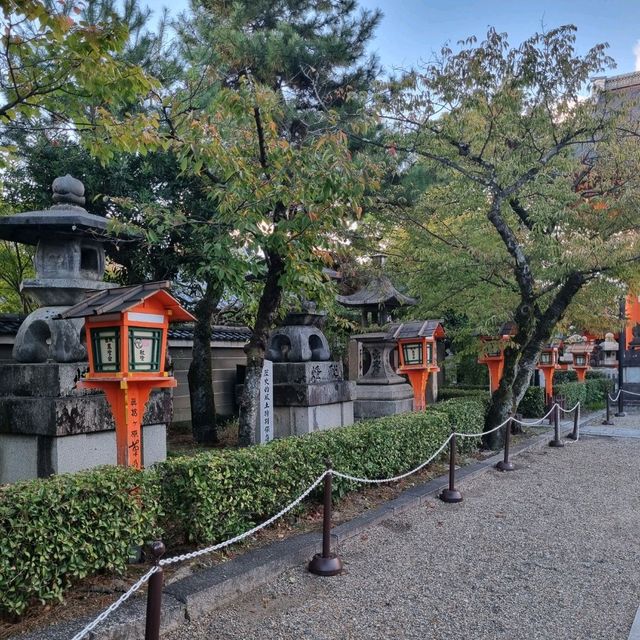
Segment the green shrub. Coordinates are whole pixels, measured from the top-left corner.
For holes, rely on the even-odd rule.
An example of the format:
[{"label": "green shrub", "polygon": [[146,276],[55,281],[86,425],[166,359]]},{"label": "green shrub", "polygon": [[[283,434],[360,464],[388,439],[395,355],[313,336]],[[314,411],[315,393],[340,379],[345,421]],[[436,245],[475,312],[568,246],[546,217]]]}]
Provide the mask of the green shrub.
[{"label": "green shrub", "polygon": [[[330,457],[335,468],[353,475],[374,478],[395,475],[410,469],[434,453],[450,432],[450,423],[446,413],[431,410],[421,412],[368,420],[349,427],[277,440],[265,446],[238,450],[206,453],[192,457],[169,460],[158,466],[162,491],[162,504],[166,506],[167,527],[173,539],[199,543],[218,541],[245,531],[277,511],[301,493],[324,469],[323,460]],[[336,478],[334,494],[338,497],[358,485]]]},{"label": "green shrub", "polygon": [[[433,410],[444,413],[448,416],[450,423],[454,426],[456,431],[463,433],[482,433],[484,429],[484,420],[489,398],[485,392],[484,397],[474,397],[453,399],[436,403],[433,407]],[[457,441],[457,450],[461,453],[466,453],[474,450],[480,443],[480,438],[459,438]]]},{"label": "green shrub", "polygon": [[562,370],[558,371],[555,371],[553,381],[555,385],[563,384],[577,381],[577,375],[575,370]]},{"label": "green shrub", "polygon": [[[453,424],[461,432],[482,431],[486,400],[467,398],[438,403],[426,411],[363,421],[353,426],[274,441],[265,446],[202,453],[195,456],[169,459],[144,473],[112,466],[0,487],[0,611],[21,614],[33,599],[45,602],[62,598],[64,590],[77,580],[101,571],[123,571],[131,548],[162,535],[169,547],[176,542],[217,542],[243,532],[272,515],[295,498],[324,470],[324,460],[330,457],[336,469],[359,477],[382,478],[407,472],[431,456],[449,435]],[[336,498],[362,485],[336,477],[333,492]],[[460,441],[460,451],[468,451],[478,444],[478,439]],[[317,498],[323,488],[317,487]]]},{"label": "green shrub", "polygon": [[444,387],[439,389],[438,394],[438,399],[441,401],[460,398],[473,398],[483,400],[488,402],[490,395],[489,391],[485,388],[484,390],[475,388],[461,387]]},{"label": "green shrub", "polygon": [[546,412],[545,395],[545,391],[543,387],[530,386],[526,391],[518,408],[518,412],[522,414],[523,417],[527,418],[536,419],[542,417]]},{"label": "green shrub", "polygon": [[564,400],[566,409],[571,409],[576,403],[580,402],[583,409],[586,405],[587,395],[587,387],[586,383],[572,382],[556,385],[554,388],[554,395],[561,396]]},{"label": "green shrub", "polygon": [[74,581],[104,570],[120,572],[126,567],[132,545],[140,545],[153,539],[159,533],[156,527],[159,511],[154,474],[116,467],[104,467],[85,472],[55,476],[49,479],[23,482],[0,487],[0,611],[21,614],[34,598],[42,602],[62,600],[63,592]]}]

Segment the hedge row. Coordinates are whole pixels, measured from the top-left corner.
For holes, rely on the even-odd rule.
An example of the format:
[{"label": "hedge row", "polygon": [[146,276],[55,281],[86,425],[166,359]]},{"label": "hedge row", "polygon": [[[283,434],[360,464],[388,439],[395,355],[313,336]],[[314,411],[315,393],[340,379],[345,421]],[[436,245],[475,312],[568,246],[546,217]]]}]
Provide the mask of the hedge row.
[{"label": "hedge row", "polygon": [[613,387],[613,382],[609,379],[604,377],[602,378],[596,378],[586,379],[584,383],[572,382],[556,385],[554,388],[554,393],[563,397],[567,408],[571,408],[579,401],[584,408],[594,409],[603,408],[605,405],[605,394],[610,392]]},{"label": "hedge row", "polygon": [[[293,500],[324,470],[324,458],[331,458],[337,469],[359,476],[386,477],[407,471],[435,453],[455,425],[458,431],[481,432],[484,420],[484,403],[474,398],[439,403],[425,412],[375,419],[340,429],[273,441],[270,445],[212,452],[169,460],[141,473],[113,466],[0,487],[0,612],[21,614],[34,599],[44,602],[62,599],[63,593],[74,581],[101,571],[123,571],[132,547],[161,536],[168,544],[217,542],[247,530]],[[358,486],[336,478],[336,496],[342,495]],[[460,450],[476,446],[476,440],[460,441]]]},{"label": "hedge row", "polygon": [[49,479],[24,482],[3,486],[0,491],[0,611],[21,614],[35,597],[42,602],[62,599],[63,593],[74,581],[104,570],[118,572],[124,571],[132,547],[154,539],[159,532],[160,503],[158,485],[153,474],[116,467],[104,467],[84,472],[55,476]]}]

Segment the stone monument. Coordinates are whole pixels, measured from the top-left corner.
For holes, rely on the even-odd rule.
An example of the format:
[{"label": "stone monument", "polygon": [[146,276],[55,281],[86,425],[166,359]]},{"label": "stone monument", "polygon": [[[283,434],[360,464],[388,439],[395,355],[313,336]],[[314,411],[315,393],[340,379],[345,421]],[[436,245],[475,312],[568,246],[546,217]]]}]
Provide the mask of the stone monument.
[{"label": "stone monument", "polygon": [[[82,319],[55,320],[60,313],[83,300],[86,294],[115,286],[102,281],[105,267],[105,244],[114,241],[107,234],[107,220],[84,210],[84,184],[68,175],[53,181],[53,206],[48,210],[26,212],[0,219],[0,239],[35,245],[35,278],[23,281],[22,287],[40,306],[24,320],[17,334],[13,352],[14,363],[0,367],[0,484],[116,462],[114,422],[103,393],[75,390],[75,383],[88,364]],[[171,398],[168,392],[158,392],[152,397],[143,421],[144,458],[147,465],[166,456],[166,426],[171,416]]]},{"label": "stone monument", "polygon": [[301,312],[288,313],[283,325],[272,332],[265,358],[273,362],[274,418],[274,437],[284,437],[353,424],[353,383],[344,380],[342,362],[329,360],[331,356],[328,342],[321,329],[325,320],[325,314],[319,313],[312,307]]}]

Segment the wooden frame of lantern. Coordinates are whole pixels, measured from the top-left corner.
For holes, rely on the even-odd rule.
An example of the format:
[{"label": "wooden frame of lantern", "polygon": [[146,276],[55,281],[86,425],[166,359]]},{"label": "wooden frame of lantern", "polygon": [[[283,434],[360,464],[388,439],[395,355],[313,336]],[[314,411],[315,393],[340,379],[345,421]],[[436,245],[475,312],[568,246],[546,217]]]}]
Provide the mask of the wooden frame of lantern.
[{"label": "wooden frame of lantern", "polygon": [[590,358],[591,350],[587,345],[582,348],[572,350],[573,364],[573,368],[575,371],[579,382],[585,382],[586,377],[586,373],[590,368]]},{"label": "wooden frame of lantern", "polygon": [[142,468],[142,418],[152,389],[176,387],[177,382],[165,369],[169,322],[196,320],[168,292],[169,282],[157,282],[134,286],[109,289],[98,293],[60,315],[64,318],[84,317],[89,370],[77,384],[78,388],[98,389],[104,392],[111,407],[116,427],[117,465]]},{"label": "wooden frame of lantern", "polygon": [[[504,348],[509,336],[503,336],[499,339],[501,343],[496,350],[483,353],[478,359],[478,363],[487,365],[489,373],[489,384],[491,393],[498,389],[504,368]],[[496,339],[486,336],[481,336],[482,343],[495,342]]]},{"label": "wooden frame of lantern", "polygon": [[542,349],[537,366],[538,369],[543,371],[545,380],[545,396],[547,404],[552,403],[553,391],[553,376],[555,371],[558,367],[558,346],[554,345],[547,345]]},{"label": "wooden frame of lantern", "polygon": [[398,372],[407,375],[414,391],[414,411],[424,410],[426,406],[426,389],[430,373],[440,371],[437,362],[436,338],[444,335],[442,328],[440,334],[435,331],[432,337],[421,336],[398,338],[399,365]]}]

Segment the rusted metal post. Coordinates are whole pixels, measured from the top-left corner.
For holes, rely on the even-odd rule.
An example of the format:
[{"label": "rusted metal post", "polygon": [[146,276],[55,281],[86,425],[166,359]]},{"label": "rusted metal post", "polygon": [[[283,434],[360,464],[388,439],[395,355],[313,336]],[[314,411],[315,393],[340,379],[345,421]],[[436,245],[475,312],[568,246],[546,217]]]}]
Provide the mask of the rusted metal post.
[{"label": "rusted metal post", "polygon": [[576,441],[578,440],[579,421],[580,409],[579,405],[574,408],[573,423],[573,429],[571,433],[566,436],[569,439]]},{"label": "rusted metal post", "polygon": [[549,447],[562,447],[565,445],[560,438],[559,429],[559,417],[560,409],[558,404],[556,404],[553,414],[554,434],[554,439],[549,442]]},{"label": "rusted metal post", "polygon": [[308,570],[315,575],[324,576],[334,576],[339,574],[343,568],[343,563],[340,557],[336,554],[331,554],[331,531],[332,509],[332,464],[330,460],[325,461],[327,472],[324,478],[323,532],[323,540],[322,553],[314,555],[308,566]]},{"label": "rusted metal post", "polygon": [[442,501],[446,503],[457,503],[463,501],[463,495],[455,487],[455,476],[456,454],[456,438],[455,427],[453,427],[451,437],[449,441],[449,450],[450,454],[449,459],[449,486],[441,492],[439,496]]},{"label": "rusted metal post", "polygon": [[500,471],[511,471],[515,470],[515,466],[509,459],[510,445],[513,417],[510,417],[508,421],[505,426],[504,449],[504,458],[496,464],[496,468]]},{"label": "rusted metal post", "polygon": [[163,570],[159,563],[160,559],[165,552],[166,548],[162,541],[155,541],[150,545],[150,550],[154,560],[154,564],[158,567],[157,571],[150,577],[149,582],[147,598],[146,624],[145,631],[145,640],[160,640],[160,629],[162,602],[163,578]]}]

